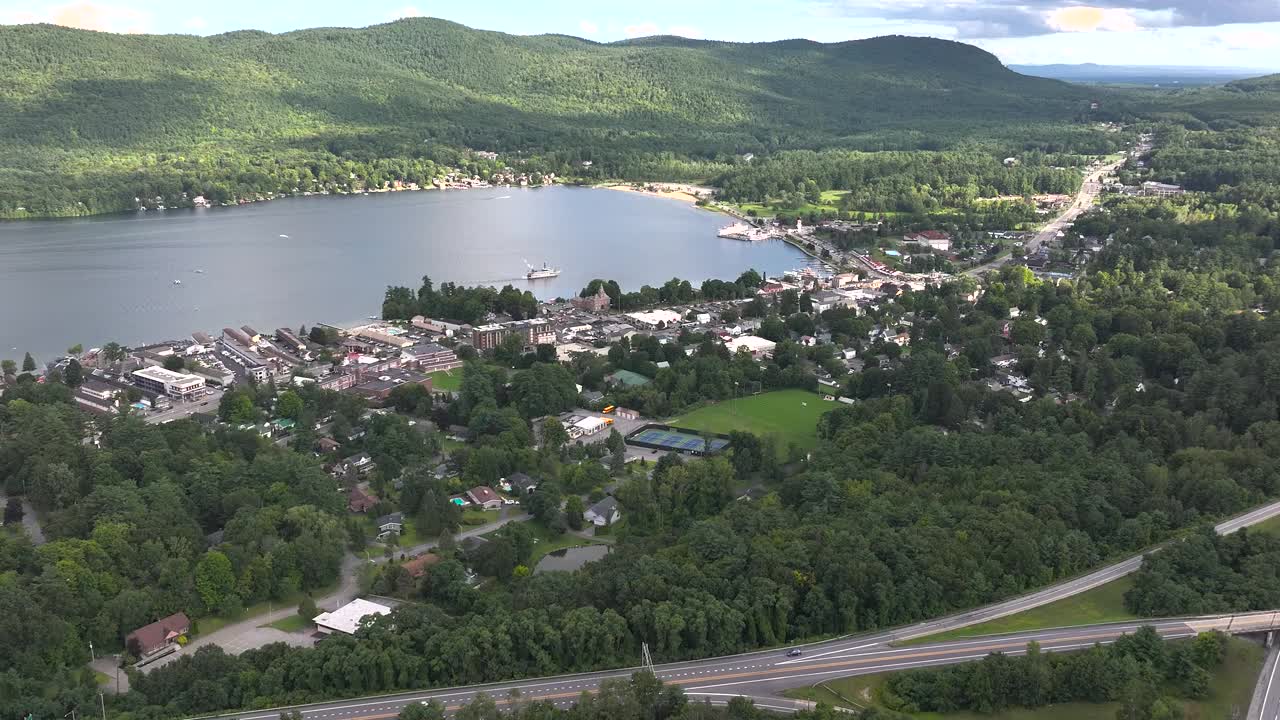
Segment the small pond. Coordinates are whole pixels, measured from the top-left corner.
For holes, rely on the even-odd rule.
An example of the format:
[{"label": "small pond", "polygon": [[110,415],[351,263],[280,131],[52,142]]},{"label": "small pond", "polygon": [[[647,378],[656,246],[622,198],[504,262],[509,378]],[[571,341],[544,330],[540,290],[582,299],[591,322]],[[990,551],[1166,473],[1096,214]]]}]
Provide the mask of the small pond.
[{"label": "small pond", "polygon": [[561,549],[550,552],[539,561],[535,568],[535,573],[550,571],[573,571],[582,567],[586,564],[604,558],[608,553],[610,549],[608,545],[590,545]]}]

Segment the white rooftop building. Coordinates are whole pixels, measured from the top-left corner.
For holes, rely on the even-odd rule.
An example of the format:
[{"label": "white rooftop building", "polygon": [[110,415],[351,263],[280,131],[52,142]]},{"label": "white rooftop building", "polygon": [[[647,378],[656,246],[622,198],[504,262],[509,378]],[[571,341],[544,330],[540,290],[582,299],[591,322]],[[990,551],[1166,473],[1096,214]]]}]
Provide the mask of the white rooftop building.
[{"label": "white rooftop building", "polygon": [[144,389],[160,395],[187,400],[203,395],[205,386],[205,379],[199,376],[171,371],[162,367],[150,366],[133,371],[132,376],[136,385]]},{"label": "white rooftop building", "polygon": [[741,349],[745,349],[754,357],[759,358],[771,355],[777,343],[761,337],[752,335],[743,335],[725,342],[730,354],[735,354]]},{"label": "white rooftop building", "polygon": [[591,435],[605,428],[608,424],[604,419],[594,416],[588,416],[575,423],[573,427],[577,429],[586,435]]},{"label": "white rooftop building", "polygon": [[646,311],[629,313],[626,316],[642,326],[653,328],[664,327],[680,321],[683,317],[680,313],[669,310],[658,309]]},{"label": "white rooftop building", "polygon": [[323,613],[312,619],[318,631],[325,634],[330,634],[338,632],[350,635],[354,634],[359,627],[363,618],[374,615],[389,615],[392,611],[389,607],[361,599],[356,599],[332,612]]}]

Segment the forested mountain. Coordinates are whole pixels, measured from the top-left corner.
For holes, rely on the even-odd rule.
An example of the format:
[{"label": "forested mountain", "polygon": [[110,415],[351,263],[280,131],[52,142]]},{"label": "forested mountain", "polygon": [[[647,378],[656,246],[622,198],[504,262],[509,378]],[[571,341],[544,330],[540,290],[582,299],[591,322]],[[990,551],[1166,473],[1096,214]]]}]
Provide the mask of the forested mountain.
[{"label": "forested mountain", "polygon": [[990,53],[959,43],[925,38],[887,37],[833,44],[797,41],[745,44],[658,37],[604,45],[562,35],[525,37],[475,30],[437,19],[416,18],[363,29],[313,29],[278,35],[247,31],[208,37],[105,34],[45,25],[0,28],[0,215],[88,213],[133,208],[135,197],[223,190],[226,196],[330,187],[367,172],[373,159],[417,162],[408,172],[432,173],[423,163],[456,164],[458,147],[522,153],[541,168],[566,174],[583,158],[622,175],[644,155],[651,177],[671,155],[707,160],[788,148],[839,146],[860,149],[943,147],[959,136],[993,135],[997,126],[1067,122],[1085,117],[1088,99],[1083,88],[1010,72]]}]

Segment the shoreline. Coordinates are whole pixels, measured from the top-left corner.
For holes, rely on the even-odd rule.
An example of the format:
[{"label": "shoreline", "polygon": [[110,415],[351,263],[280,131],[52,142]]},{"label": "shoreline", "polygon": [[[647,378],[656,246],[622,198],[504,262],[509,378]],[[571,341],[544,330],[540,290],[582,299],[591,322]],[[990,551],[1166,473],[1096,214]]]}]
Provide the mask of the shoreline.
[{"label": "shoreline", "polygon": [[[647,196],[675,200],[692,206],[705,197],[712,197],[712,188],[676,183],[632,183],[618,181],[591,185],[592,188],[626,192]],[[646,187],[636,187],[637,184],[648,186]],[[653,186],[656,190],[646,189]]]}]

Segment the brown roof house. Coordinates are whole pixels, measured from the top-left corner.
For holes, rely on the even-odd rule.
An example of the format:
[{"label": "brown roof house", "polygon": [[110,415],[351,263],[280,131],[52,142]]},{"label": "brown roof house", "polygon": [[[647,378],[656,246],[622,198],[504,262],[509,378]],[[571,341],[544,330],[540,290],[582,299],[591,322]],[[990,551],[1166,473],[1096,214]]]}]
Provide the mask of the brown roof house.
[{"label": "brown roof house", "polygon": [[190,630],[190,620],[184,613],[179,612],[137,629],[128,635],[125,640],[125,648],[141,661],[146,661],[174,651],[178,646],[178,638],[187,634]]},{"label": "brown roof house", "polygon": [[466,496],[472,503],[485,509],[496,509],[501,508],[503,504],[502,499],[493,489],[487,486],[477,486],[467,491]]},{"label": "brown roof house", "polygon": [[348,494],[348,508],[351,512],[358,513],[364,513],[376,506],[378,502],[378,498],[358,486],[351,489]]}]

